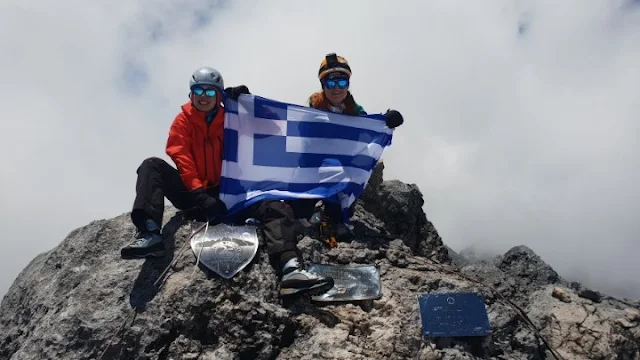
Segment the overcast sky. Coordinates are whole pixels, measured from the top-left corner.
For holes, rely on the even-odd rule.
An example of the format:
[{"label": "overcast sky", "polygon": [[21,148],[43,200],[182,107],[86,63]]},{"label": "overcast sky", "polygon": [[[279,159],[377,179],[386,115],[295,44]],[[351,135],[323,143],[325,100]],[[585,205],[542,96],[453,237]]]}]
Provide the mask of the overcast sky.
[{"label": "overcast sky", "polygon": [[353,70],[352,89],[356,99],[371,114],[395,107],[405,116],[405,125],[395,130],[393,146],[384,154],[387,178],[418,184],[425,197],[425,211],[447,244],[457,250],[473,244],[484,250],[501,253],[520,243],[529,246],[566,278],[575,278],[613,294],[640,297],[639,224],[640,136],[640,7],[632,1],[591,0],[389,1],[243,1],[168,0],[90,1],[71,0],[22,2],[3,0],[0,6],[0,158],[3,170],[0,191],[0,296],[4,294],[17,275],[36,255],[57,246],[69,232],[96,219],[110,218],[129,211],[134,197],[136,168],[146,156],[168,157],[163,153],[169,126],[188,94],[188,78],[195,68],[209,65],[222,71],[226,85],[246,84],[254,94],[301,105],[318,86],[316,71],[325,53],[336,52],[349,60]]}]

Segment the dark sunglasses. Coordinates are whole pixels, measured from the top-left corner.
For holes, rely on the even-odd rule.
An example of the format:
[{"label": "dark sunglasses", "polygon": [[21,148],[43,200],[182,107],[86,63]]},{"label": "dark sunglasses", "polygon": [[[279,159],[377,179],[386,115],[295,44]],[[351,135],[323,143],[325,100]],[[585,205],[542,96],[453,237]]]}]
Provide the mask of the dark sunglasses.
[{"label": "dark sunglasses", "polygon": [[191,89],[192,93],[196,95],[197,96],[201,96],[204,94],[209,97],[215,97],[216,95],[216,89],[206,89],[206,90],[200,87],[196,86],[192,88]]},{"label": "dark sunglasses", "polygon": [[337,86],[338,88],[343,89],[347,88],[349,85],[349,80],[347,79],[342,79],[338,80],[327,80],[323,83],[327,89],[333,89]]}]

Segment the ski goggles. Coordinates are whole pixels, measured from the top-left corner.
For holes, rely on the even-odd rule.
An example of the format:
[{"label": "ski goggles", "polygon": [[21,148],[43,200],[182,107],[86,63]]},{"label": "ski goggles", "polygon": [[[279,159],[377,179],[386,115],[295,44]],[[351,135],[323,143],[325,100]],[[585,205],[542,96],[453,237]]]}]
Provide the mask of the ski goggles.
[{"label": "ski goggles", "polygon": [[191,88],[192,93],[197,96],[203,96],[203,94],[204,94],[209,97],[215,97],[217,93],[215,88],[209,89],[202,89],[204,88],[197,86],[195,86]]},{"label": "ski goggles", "polygon": [[331,80],[325,80],[324,82],[324,86],[328,89],[333,89],[337,87],[341,89],[346,89],[349,85],[349,79],[333,79]]}]

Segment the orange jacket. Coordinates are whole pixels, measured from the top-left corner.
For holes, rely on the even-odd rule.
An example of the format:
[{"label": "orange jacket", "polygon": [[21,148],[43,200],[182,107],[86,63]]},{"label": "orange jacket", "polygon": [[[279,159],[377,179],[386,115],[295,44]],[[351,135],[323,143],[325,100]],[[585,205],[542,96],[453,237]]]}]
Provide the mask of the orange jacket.
[{"label": "orange jacket", "polygon": [[181,106],[182,111],[177,115],[170,128],[169,135],[166,146],[166,152],[176,164],[182,180],[188,190],[193,190],[204,187],[217,186],[220,181],[222,161],[224,120],[224,107],[219,105],[217,114],[210,125],[205,122],[205,113],[194,108],[190,101]]}]

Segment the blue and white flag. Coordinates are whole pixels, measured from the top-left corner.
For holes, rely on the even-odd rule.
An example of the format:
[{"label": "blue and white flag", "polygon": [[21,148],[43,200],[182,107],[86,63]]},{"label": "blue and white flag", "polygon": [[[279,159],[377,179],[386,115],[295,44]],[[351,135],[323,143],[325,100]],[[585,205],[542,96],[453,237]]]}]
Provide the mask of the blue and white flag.
[{"label": "blue and white flag", "polygon": [[225,101],[224,149],[220,190],[220,198],[226,205],[231,215],[260,200],[269,199],[289,200],[294,199],[316,199],[340,203],[344,212],[362,193],[376,164],[381,157],[385,148],[391,144],[393,130],[387,128],[383,114],[356,116],[336,114],[297,105],[279,102],[253,95],[241,95],[237,102],[229,99]]}]

